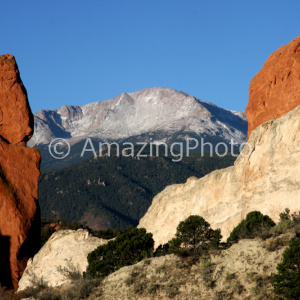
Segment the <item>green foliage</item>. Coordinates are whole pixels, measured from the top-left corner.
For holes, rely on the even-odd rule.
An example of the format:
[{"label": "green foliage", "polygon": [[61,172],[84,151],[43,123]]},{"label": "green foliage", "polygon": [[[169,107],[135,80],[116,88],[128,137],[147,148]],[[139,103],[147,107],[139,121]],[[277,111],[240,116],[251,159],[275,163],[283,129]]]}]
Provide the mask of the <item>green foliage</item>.
[{"label": "green foliage", "polygon": [[220,229],[215,230],[211,229],[210,225],[203,217],[196,215],[190,215],[186,220],[179,223],[176,233],[176,237],[169,241],[169,251],[172,253],[176,253],[181,252],[183,255],[182,250],[188,251],[191,250],[195,252],[197,248],[201,248],[209,246],[218,247],[220,241],[222,237]]},{"label": "green foliage", "polygon": [[169,241],[168,240],[169,247],[168,251],[170,252],[168,253],[180,254],[181,252],[181,244],[182,244],[179,238],[174,238]]},{"label": "green foliage", "polygon": [[202,217],[194,215],[189,216],[185,221],[180,222],[177,228],[176,237],[184,244],[186,248],[190,246],[194,249],[196,246],[207,241],[212,239],[212,231],[208,222],[205,221]]},{"label": "green foliage", "polygon": [[112,239],[118,236],[119,235],[124,234],[125,232],[134,228],[132,225],[128,225],[126,228],[120,229],[109,228],[106,230],[93,231],[93,235],[99,237],[99,238],[108,239]]},{"label": "green foliage", "polygon": [[279,224],[281,224],[287,228],[292,227],[300,223],[300,212],[296,213],[290,213],[290,209],[288,208],[286,208],[284,212],[281,212],[279,216],[280,216],[280,220]]},{"label": "green foliage", "polygon": [[291,220],[290,209],[288,208],[287,207],[283,213],[282,211],[279,215],[281,223],[282,222]]},{"label": "green foliage", "polygon": [[169,252],[169,245],[167,242],[166,244],[160,245],[158,246],[153,254],[154,257],[157,257],[167,255]]},{"label": "green foliage", "polygon": [[252,238],[259,235],[262,231],[268,228],[275,226],[274,222],[269,216],[261,214],[259,211],[254,211],[247,214],[246,219],[242,220],[233,230],[227,240],[227,242],[235,242],[241,239],[245,239]]},{"label": "green foliage", "polygon": [[153,197],[163,190],[167,185],[186,182],[190,176],[202,177],[214,170],[226,167],[233,164],[235,158],[229,155],[224,157],[216,157],[202,156],[196,153],[184,158],[181,162],[174,163],[171,156],[147,157],[138,159],[134,157],[118,157],[112,152],[111,157],[103,156],[96,159],[90,158],[77,164],[57,170],[42,170],[39,182],[39,199],[42,216],[47,219],[64,220],[70,222],[86,220],[88,226],[95,229],[118,228],[124,228],[130,224],[136,226],[151,205]]},{"label": "green foliage", "polygon": [[290,242],[289,247],[284,251],[283,256],[283,261],[277,265],[278,274],[273,274],[272,279],[272,284],[274,288],[274,292],[280,296],[282,296],[287,299],[300,299],[300,243],[299,239],[295,239]]},{"label": "green foliage", "polygon": [[131,228],[119,235],[112,241],[110,241],[106,244],[99,247],[88,255],[88,264],[87,273],[92,277],[101,277],[106,276],[124,266],[130,265],[139,262],[144,258],[150,256],[153,250],[154,242],[151,233],[147,233],[144,228],[136,229],[138,228]]},{"label": "green foliage", "polygon": [[292,230],[293,231],[297,234],[300,232],[300,225],[299,227],[300,221],[300,212],[291,214],[289,209],[287,208],[282,212],[281,212],[279,216],[280,218],[280,222],[273,227],[268,232],[270,236],[275,236],[275,237],[288,232]]},{"label": "green foliage", "polygon": [[100,238],[106,239],[110,239],[115,238],[118,234],[119,230],[110,228],[106,230],[100,230],[95,232],[94,235]]},{"label": "green foliage", "polygon": [[219,248],[220,242],[222,238],[221,231],[220,229],[215,229],[217,230],[214,230],[213,238],[210,244],[211,244],[211,247],[217,249]]}]

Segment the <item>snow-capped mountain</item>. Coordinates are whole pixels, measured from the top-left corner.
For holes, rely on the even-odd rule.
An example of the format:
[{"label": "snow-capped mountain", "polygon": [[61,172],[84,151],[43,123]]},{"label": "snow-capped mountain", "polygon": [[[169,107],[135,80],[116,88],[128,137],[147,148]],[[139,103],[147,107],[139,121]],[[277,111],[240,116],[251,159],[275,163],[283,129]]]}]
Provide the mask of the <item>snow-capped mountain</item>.
[{"label": "snow-capped mountain", "polygon": [[94,102],[81,106],[63,106],[56,110],[41,110],[34,114],[35,124],[34,134],[29,142],[29,146],[35,146],[39,144],[47,144],[57,137],[68,139],[71,144],[88,137],[108,141],[118,141],[131,139],[146,140],[150,137],[156,140],[168,142],[178,139],[185,139],[187,135],[211,138],[216,141],[229,143],[231,139],[240,144],[246,140],[247,128],[247,119],[244,112],[226,110],[208,102],[203,101],[187,94],[168,88],[150,88],[132,93],[123,93],[110,100]]}]

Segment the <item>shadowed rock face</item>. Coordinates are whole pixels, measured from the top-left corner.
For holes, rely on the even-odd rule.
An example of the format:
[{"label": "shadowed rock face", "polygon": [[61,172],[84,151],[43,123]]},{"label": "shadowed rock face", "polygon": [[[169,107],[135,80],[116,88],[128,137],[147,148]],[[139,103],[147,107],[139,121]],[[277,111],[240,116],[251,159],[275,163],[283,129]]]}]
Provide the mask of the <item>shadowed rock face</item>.
[{"label": "shadowed rock face", "polygon": [[250,135],[251,131],[261,124],[274,118],[278,118],[300,105],[300,37],[297,37],[288,44],[281,47],[272,54],[269,57],[262,68],[252,80],[250,84],[249,93],[249,102],[246,110],[246,114],[248,118],[248,138]]},{"label": "shadowed rock face", "polygon": [[33,256],[37,250],[39,245],[40,225],[40,215],[38,203],[38,185],[40,158],[40,154],[36,149],[32,149],[25,147],[27,142],[33,134],[33,116],[30,109],[27,97],[27,92],[21,80],[17,65],[14,57],[8,54],[0,56],[0,240],[4,242],[0,245],[5,247],[1,249],[0,272],[0,282],[10,288],[17,288],[18,281],[26,266],[27,258]]}]

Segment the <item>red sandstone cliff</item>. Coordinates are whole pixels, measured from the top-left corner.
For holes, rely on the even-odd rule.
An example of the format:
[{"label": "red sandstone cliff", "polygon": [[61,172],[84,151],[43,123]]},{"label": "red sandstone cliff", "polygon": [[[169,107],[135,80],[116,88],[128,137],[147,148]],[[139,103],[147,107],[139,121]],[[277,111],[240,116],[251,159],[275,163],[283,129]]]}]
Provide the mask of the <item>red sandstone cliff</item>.
[{"label": "red sandstone cliff", "polygon": [[38,182],[39,174],[40,154],[37,149],[32,149],[25,147],[27,142],[33,133],[33,117],[28,102],[26,90],[21,80],[17,65],[13,56],[7,54],[0,57],[0,243],[1,247],[0,254],[0,282],[6,286],[16,288],[20,277],[26,266],[27,258],[33,255],[37,249],[39,241],[40,219],[38,201]]},{"label": "red sandstone cliff", "polygon": [[264,122],[274,118],[278,118],[300,105],[300,36],[293,40],[288,44],[281,47],[272,54],[269,57],[262,68],[252,80],[250,84],[249,93],[249,101],[245,112],[248,118],[248,138],[250,135],[251,131]]}]

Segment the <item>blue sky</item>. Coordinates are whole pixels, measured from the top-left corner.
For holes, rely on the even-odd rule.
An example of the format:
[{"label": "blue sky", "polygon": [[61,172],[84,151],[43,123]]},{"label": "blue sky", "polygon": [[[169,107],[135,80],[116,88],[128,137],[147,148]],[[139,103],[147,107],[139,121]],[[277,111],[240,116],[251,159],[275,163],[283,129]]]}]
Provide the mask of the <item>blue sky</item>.
[{"label": "blue sky", "polygon": [[40,109],[55,109],[63,105],[81,105],[91,102],[110,99],[123,92],[132,92],[151,87],[171,87],[228,109],[244,110],[247,105],[249,83],[253,76],[258,72],[269,55],[282,45],[287,43],[300,34],[300,1],[281,1],[245,0],[241,1],[189,0],[184,1],[170,0],[99,0],[95,1],[61,0],[44,1],[22,0],[1,0],[1,35],[0,54],[10,53],[16,57],[23,81],[27,89],[33,113]]}]

